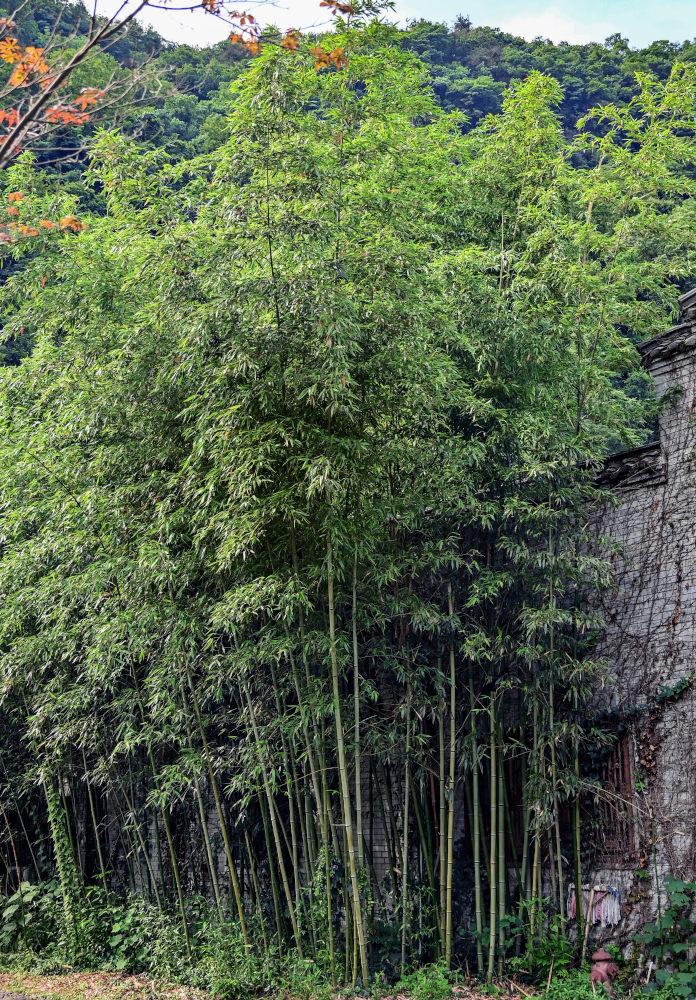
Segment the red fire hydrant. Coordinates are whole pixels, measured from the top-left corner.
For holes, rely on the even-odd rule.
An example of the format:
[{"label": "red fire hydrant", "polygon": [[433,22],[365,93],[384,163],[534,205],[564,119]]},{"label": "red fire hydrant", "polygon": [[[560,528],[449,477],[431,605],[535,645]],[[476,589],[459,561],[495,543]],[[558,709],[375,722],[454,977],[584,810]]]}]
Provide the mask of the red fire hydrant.
[{"label": "red fire hydrant", "polygon": [[613,995],[613,980],[619,971],[610,954],[601,946],[592,956],[592,967],[590,979],[593,984],[602,984],[609,995]]}]

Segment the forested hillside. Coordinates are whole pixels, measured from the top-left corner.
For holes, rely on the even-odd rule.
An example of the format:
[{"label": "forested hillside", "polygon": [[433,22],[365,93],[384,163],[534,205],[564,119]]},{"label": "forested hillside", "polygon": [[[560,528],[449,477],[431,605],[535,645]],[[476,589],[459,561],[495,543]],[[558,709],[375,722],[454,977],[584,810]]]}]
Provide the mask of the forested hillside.
[{"label": "forested hillside", "polygon": [[612,584],[611,551],[592,534],[593,511],[612,500],[596,477],[609,448],[642,442],[656,410],[634,344],[663,330],[682,287],[696,275],[696,67],[691,44],[632,52],[620,38],[589,47],[529,43],[460,21],[451,29],[421,21],[403,32],[351,10],[316,47],[266,44],[254,59],[227,43],[210,53],[166,45],[143,31],[97,58],[125,73],[142,52],[169,89],[129,106],[118,131],[83,125],[85,145],[67,165],[40,144],[5,171],[0,204],[5,270],[0,303],[6,364],[0,368],[0,944],[9,962],[150,972],[230,998],[283,992],[304,998],[398,979],[416,989],[430,976],[445,997],[455,969],[486,982],[513,972],[549,991],[554,970],[585,966],[585,912],[568,914],[569,891],[596,857],[600,767],[617,721],[596,717],[591,694],[607,677],[593,650],[602,622],[596,596]]},{"label": "forested hillside", "polygon": [[[572,131],[580,118],[595,105],[629,101],[637,92],[636,73],[649,73],[666,80],[675,61],[691,62],[696,58],[696,43],[686,40],[682,44],[658,40],[645,49],[630,48],[630,40],[618,35],[586,45],[557,44],[541,39],[529,42],[493,27],[475,26],[466,18],[460,16],[452,27],[423,20],[413,22],[399,34],[399,45],[421,58],[430,74],[436,99],[445,110],[460,110],[466,117],[465,127],[474,127],[484,116],[501,110],[504,89],[535,71],[551,75],[562,85],[563,93],[559,110],[565,128]],[[124,36],[109,44],[96,75],[103,79],[115,63],[126,69],[154,55],[152,94],[127,124],[143,141],[166,147],[175,157],[208,148],[219,139],[229,82],[236,77],[247,60],[243,49],[227,41],[206,49],[168,43],[151,29],[143,30],[135,23]],[[38,0],[20,23],[19,39],[31,45],[56,23],[65,34],[86,32],[90,19],[80,3],[64,5],[57,0]],[[75,136],[67,132],[63,140],[70,151],[75,148]],[[0,13],[11,13],[12,4],[0,3]],[[164,80],[165,96],[154,96]]]}]

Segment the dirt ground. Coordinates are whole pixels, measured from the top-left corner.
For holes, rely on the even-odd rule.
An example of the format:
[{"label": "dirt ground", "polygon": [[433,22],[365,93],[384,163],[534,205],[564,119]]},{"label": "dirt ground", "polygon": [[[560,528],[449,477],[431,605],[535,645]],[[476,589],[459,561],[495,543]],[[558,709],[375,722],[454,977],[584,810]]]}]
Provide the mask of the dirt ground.
[{"label": "dirt ground", "polygon": [[[51,1000],[211,1000],[205,993],[179,985],[157,982],[146,976],[123,975],[118,973],[99,972],[95,973],[73,972],[57,975],[36,975],[20,972],[0,973],[0,1000],[37,1000],[42,997]],[[539,994],[510,980],[502,980],[496,984],[502,996],[515,1000],[527,1000]],[[457,984],[453,989],[453,1000],[482,1000],[482,991]],[[412,1000],[407,994],[397,993],[382,1000]]]}]

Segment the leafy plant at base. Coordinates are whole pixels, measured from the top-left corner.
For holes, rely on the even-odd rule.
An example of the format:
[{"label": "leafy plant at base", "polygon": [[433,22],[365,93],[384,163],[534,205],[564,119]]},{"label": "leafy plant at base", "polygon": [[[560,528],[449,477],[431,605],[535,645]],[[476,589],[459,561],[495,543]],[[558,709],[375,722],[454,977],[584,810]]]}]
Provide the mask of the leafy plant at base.
[{"label": "leafy plant at base", "polygon": [[696,993],[696,973],[693,957],[696,952],[696,932],[693,915],[696,898],[696,884],[667,876],[662,883],[667,894],[668,903],[658,914],[657,921],[646,924],[636,940],[657,965],[653,980],[643,988],[643,993],[649,995],[690,998]]},{"label": "leafy plant at base", "polygon": [[425,965],[400,978],[394,989],[398,992],[406,993],[415,1000],[445,1000],[452,995],[452,974],[443,962],[430,965]]},{"label": "leafy plant at base", "polygon": [[590,981],[588,970],[579,970],[571,972],[566,972],[552,978],[548,991],[542,995],[549,1000],[594,1000],[608,995],[601,985],[594,989]]}]

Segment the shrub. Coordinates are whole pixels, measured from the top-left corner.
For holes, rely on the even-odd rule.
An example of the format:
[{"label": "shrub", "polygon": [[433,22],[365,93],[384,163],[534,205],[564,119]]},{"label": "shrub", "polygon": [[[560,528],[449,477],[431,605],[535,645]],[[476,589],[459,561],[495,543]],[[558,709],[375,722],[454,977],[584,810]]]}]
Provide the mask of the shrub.
[{"label": "shrub", "polygon": [[693,956],[696,949],[696,927],[691,916],[696,898],[696,884],[669,877],[663,882],[669,900],[667,906],[659,913],[657,921],[647,924],[636,940],[643,945],[648,955],[656,962],[657,968],[654,981],[643,987],[643,994],[658,997],[662,1000],[688,1000],[696,995],[696,968],[693,961]]},{"label": "shrub", "polygon": [[396,993],[406,992],[415,1000],[445,1000],[452,995],[452,982],[447,969],[443,964],[438,963],[419,968],[401,978],[396,986]]}]

